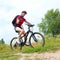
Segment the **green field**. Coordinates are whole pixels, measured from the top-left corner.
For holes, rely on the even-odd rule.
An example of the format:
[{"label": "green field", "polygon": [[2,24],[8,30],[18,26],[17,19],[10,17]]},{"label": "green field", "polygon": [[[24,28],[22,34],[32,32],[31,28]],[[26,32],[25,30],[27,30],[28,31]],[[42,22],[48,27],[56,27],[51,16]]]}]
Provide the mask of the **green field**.
[{"label": "green field", "polygon": [[48,52],[52,51],[55,52],[55,51],[60,49],[60,38],[59,37],[55,38],[51,37],[48,38],[47,36],[45,39],[45,46],[43,47],[39,47],[33,48],[25,46],[24,46],[22,50],[17,51],[13,51],[11,50],[9,45],[4,45],[0,44],[0,60],[19,60],[17,59],[21,56],[14,55],[21,52],[24,53],[30,53],[37,52],[41,53],[44,52]]},{"label": "green field", "polygon": [[0,60],[17,60],[18,58],[17,54],[16,56],[15,54],[19,52],[15,51],[13,51],[11,50],[9,45],[0,44]]},{"label": "green field", "polygon": [[37,52],[41,53],[42,52],[47,52],[45,51],[49,52],[47,51],[53,51],[53,52],[59,49],[60,49],[60,37],[48,37],[50,38],[46,37],[45,40],[45,46],[43,47],[41,47],[32,48],[28,47],[23,47],[22,52],[25,53],[30,53]]}]

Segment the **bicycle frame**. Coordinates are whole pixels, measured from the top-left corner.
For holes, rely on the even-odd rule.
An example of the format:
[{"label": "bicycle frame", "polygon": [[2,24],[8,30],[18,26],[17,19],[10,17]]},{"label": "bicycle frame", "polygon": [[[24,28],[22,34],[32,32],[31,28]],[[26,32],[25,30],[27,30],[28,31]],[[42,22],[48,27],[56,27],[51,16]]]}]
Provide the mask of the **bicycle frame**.
[{"label": "bicycle frame", "polygon": [[30,32],[32,36],[33,33],[34,32],[30,30],[30,27],[28,27],[28,30],[21,38],[25,37],[24,38],[24,43],[26,43],[28,35],[29,35]]},{"label": "bicycle frame", "polygon": [[[41,41],[43,41],[42,46],[46,45],[45,44],[45,40],[43,35],[38,32],[34,32],[30,30],[30,27],[33,27],[35,25],[28,25],[28,30],[22,37],[21,35],[21,39],[22,41],[19,43],[18,44],[20,47],[21,50],[24,45],[29,46],[31,46],[33,49],[34,47],[32,44],[32,40],[33,38],[34,42],[38,42],[37,37],[36,39],[36,34],[39,34],[43,40]],[[12,42],[16,39],[18,38],[16,37],[12,38],[12,39],[10,43],[11,49],[15,49],[12,47],[14,47],[15,43],[13,46],[13,43]],[[29,44],[26,44],[27,40],[27,36],[29,39]],[[31,35],[28,34],[31,33]],[[23,39],[23,38],[24,38],[25,39]],[[17,42],[17,41],[16,40],[16,42]],[[38,43],[38,45],[39,45],[39,44]],[[17,46],[17,45],[16,44],[16,46]]]}]

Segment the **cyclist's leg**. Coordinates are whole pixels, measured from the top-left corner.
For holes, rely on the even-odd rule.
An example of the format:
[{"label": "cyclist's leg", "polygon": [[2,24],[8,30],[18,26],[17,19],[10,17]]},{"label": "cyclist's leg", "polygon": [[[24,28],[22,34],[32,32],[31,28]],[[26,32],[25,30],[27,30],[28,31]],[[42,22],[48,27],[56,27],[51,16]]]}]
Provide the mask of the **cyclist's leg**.
[{"label": "cyclist's leg", "polygon": [[22,28],[16,27],[16,31],[18,31],[19,32],[18,39],[20,38],[22,34],[25,34],[25,32]]}]

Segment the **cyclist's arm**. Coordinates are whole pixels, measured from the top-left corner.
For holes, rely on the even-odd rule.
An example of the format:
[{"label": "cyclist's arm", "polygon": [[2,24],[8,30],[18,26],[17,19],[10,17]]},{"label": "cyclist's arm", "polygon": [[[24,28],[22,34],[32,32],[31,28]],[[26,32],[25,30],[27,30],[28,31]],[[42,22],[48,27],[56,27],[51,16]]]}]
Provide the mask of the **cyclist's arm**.
[{"label": "cyclist's arm", "polygon": [[26,20],[25,21],[27,25],[31,25],[31,23]]},{"label": "cyclist's arm", "polygon": [[20,23],[19,22],[19,19],[17,17],[16,24]]}]

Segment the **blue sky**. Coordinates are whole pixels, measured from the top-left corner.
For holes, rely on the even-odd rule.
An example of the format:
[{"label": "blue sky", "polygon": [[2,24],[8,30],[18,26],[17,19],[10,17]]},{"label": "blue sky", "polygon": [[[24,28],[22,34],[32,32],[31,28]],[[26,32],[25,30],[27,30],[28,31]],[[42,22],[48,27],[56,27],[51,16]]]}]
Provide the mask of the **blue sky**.
[{"label": "blue sky", "polygon": [[[9,43],[12,37],[17,36],[17,35],[14,31],[14,29],[11,23],[11,22],[15,16],[20,14],[22,10],[26,10],[28,13],[25,17],[27,20],[33,24],[37,25],[37,24],[41,22],[41,19],[44,15],[49,9],[56,9],[56,8],[60,9],[60,0],[0,0],[0,38],[4,38],[5,42],[8,43]],[[35,26],[34,30],[37,31],[38,31],[38,28]],[[25,27],[25,31],[27,28],[28,27]]]}]

